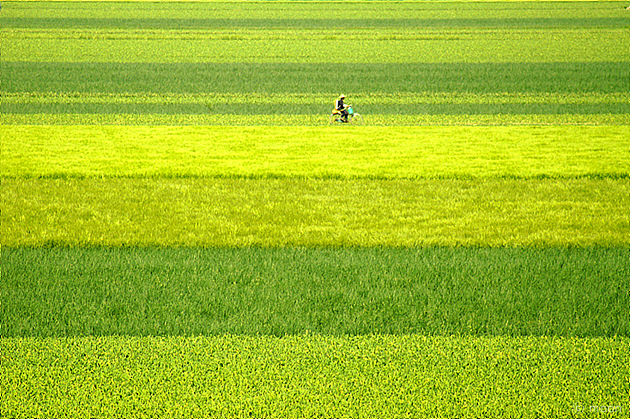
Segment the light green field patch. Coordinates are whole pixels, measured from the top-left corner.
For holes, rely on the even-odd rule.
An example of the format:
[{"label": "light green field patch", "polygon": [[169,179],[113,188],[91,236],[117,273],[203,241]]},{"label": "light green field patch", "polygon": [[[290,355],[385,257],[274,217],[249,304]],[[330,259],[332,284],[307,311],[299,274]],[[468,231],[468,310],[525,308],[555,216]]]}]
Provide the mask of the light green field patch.
[{"label": "light green field patch", "polygon": [[351,41],[361,45],[356,48],[335,48],[335,41],[327,39],[328,35],[317,37],[288,36],[278,39],[274,31],[270,30],[258,40],[197,38],[193,39],[184,39],[159,36],[147,39],[111,39],[94,35],[90,38],[69,39],[67,35],[53,36],[49,38],[37,37],[14,38],[3,44],[2,61],[65,62],[204,63],[278,63],[282,62],[299,63],[413,63],[418,61],[430,63],[505,63],[572,62],[578,55],[583,62],[598,62],[602,61],[627,62],[630,43],[619,31],[602,31],[559,32],[549,38],[549,31],[527,34],[513,33],[504,37],[505,31],[501,31],[501,36],[489,37],[484,31],[469,39],[452,40],[448,39],[393,39],[385,41],[373,39]]},{"label": "light green field patch", "polygon": [[627,177],[630,172],[630,149],[627,145],[630,126],[582,127],[578,126],[548,127],[298,127],[154,126],[1,126],[3,163],[2,177],[229,177],[408,178],[569,177],[591,176],[600,177]]},{"label": "light green field patch", "polygon": [[304,335],[281,337],[152,337],[148,338],[100,337],[57,339],[1,339],[3,366],[0,377],[5,386],[0,408],[6,416],[163,417],[220,416],[331,417],[558,417],[587,412],[588,416],[625,417],[628,413],[626,389],[629,339],[625,338],[580,339],[533,337],[448,337],[396,336],[334,337]]},{"label": "light green field patch", "polygon": [[[260,28],[234,27],[214,29],[210,28],[188,29],[156,29],[134,28],[127,29],[88,27],[76,27],[64,29],[56,28],[1,28],[0,32],[9,43],[24,40],[41,40],[140,41],[145,40],[248,41],[256,42],[267,41],[300,41],[317,40],[328,43],[337,39],[329,30],[289,27],[280,27]],[[344,39],[350,42],[376,41],[387,42],[414,41],[418,42],[437,41],[472,41],[484,37],[489,40],[513,41],[520,38],[540,38],[546,34],[554,36],[566,37],[570,36],[579,37],[593,36],[599,39],[607,39],[625,34],[625,29],[600,28],[596,29],[557,28],[537,29],[507,29],[467,27],[465,31],[461,28],[446,27],[440,29],[422,28],[402,29],[382,25],[375,28],[358,27],[347,30]],[[333,25],[340,21],[329,19],[329,25]],[[608,53],[601,50],[601,54]]]},{"label": "light green field patch", "polygon": [[2,244],[8,246],[263,246],[586,246],[594,245],[609,246],[628,245],[630,236],[630,179],[579,179],[385,180],[259,179],[190,179],[3,179],[1,210]]},{"label": "light green field patch", "polygon": [[[324,114],[314,115],[280,114],[262,115],[191,114],[128,114],[124,113],[92,114],[35,114],[22,114],[0,115],[0,124],[5,125],[102,125],[127,126],[132,125],[171,126],[175,125],[198,126],[226,126],[249,127],[260,126],[305,127],[322,127],[329,124],[329,116]],[[583,125],[594,126],[629,125],[629,114],[531,114],[469,115],[465,114],[453,115],[399,115],[371,114],[364,117],[364,125],[377,126],[505,126],[552,126]]]}]

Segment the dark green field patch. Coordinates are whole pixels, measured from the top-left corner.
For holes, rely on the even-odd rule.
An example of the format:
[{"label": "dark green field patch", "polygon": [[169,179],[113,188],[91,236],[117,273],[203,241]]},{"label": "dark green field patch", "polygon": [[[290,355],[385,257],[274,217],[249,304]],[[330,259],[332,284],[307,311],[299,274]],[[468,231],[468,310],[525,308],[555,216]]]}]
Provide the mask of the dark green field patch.
[{"label": "dark green field patch", "polygon": [[[468,63],[350,64],[244,63],[222,64],[210,63],[152,64],[130,63],[59,63],[1,62],[3,92],[11,93],[29,92],[92,93],[324,93],[338,94],[340,90],[354,93],[384,93],[388,94],[434,92],[509,93],[547,92],[588,93],[626,93],[628,89],[628,64],[619,62],[573,63]],[[330,74],[347,74],[348,78],[338,79]]]},{"label": "dark green field patch", "polygon": [[213,335],[217,334],[272,335],[298,334],[310,332],[331,335],[399,334],[462,335],[628,336],[629,297],[625,286],[630,273],[630,248],[533,249],[421,248],[410,249],[360,248],[203,249],[195,248],[72,248],[58,249],[4,248],[2,252],[1,328],[3,337],[33,336],[50,337],[101,335]]},{"label": "dark green field patch", "polygon": [[[0,113],[8,114],[149,114],[218,115],[327,115],[331,106],[326,103],[279,103],[275,104],[257,103],[215,103],[207,104],[202,102],[182,104],[162,103],[71,103],[9,103],[5,101],[0,106]],[[554,115],[558,114],[573,115],[630,114],[630,102],[608,102],[595,104],[589,103],[512,103],[463,104],[459,103],[443,104],[369,104],[361,106],[361,112],[370,115],[503,115],[509,114],[518,115]]]}]

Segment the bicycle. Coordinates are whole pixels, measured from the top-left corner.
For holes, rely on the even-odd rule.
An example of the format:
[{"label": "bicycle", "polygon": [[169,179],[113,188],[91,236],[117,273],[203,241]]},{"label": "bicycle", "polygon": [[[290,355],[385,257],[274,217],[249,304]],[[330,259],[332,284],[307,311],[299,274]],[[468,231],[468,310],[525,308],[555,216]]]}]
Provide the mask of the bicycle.
[{"label": "bicycle", "polygon": [[354,112],[352,105],[347,106],[348,115],[347,122],[344,122],[341,118],[341,112],[336,109],[333,110],[329,118],[329,124],[339,124],[346,123],[354,125],[363,125],[363,115]]}]

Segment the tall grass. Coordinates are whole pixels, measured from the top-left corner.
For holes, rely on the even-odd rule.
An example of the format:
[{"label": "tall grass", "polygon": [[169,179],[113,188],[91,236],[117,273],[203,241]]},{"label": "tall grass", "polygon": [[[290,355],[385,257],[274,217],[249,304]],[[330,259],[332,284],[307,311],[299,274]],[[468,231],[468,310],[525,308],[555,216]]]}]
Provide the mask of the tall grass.
[{"label": "tall grass", "polygon": [[227,63],[223,64],[209,63],[123,63],[69,63],[1,62],[3,92],[132,93],[279,93],[307,93],[325,95],[377,93],[398,94],[402,92],[421,93],[425,92],[518,93],[628,93],[627,76],[627,64],[623,62],[501,63],[421,63],[399,64],[393,63],[377,64],[371,63],[349,64],[342,61],[338,63],[299,64],[293,63]]},{"label": "tall grass", "polygon": [[123,129],[113,126],[17,126],[0,126],[3,155],[2,176],[7,177],[259,177],[360,178],[489,178],[493,177],[526,178],[548,177],[565,178],[589,176],[603,178],[624,178],[630,174],[630,150],[627,146],[629,126],[579,127],[359,127],[233,127],[130,126]]},{"label": "tall grass", "polygon": [[291,335],[309,333],[340,336],[382,334],[603,337],[630,336],[628,321],[630,299],[624,285],[630,271],[630,248],[587,248],[573,249],[523,249],[440,248],[408,249],[376,248],[187,249],[134,248],[2,249],[1,329],[3,337],[49,337],[131,335],[135,336],[212,335]]},{"label": "tall grass", "polygon": [[2,243],[9,246],[270,246],[584,246],[594,245],[607,246],[627,245],[630,234],[630,222],[628,218],[630,179],[585,179],[383,180],[373,179],[206,179],[187,178],[183,179],[3,179],[1,223]]}]

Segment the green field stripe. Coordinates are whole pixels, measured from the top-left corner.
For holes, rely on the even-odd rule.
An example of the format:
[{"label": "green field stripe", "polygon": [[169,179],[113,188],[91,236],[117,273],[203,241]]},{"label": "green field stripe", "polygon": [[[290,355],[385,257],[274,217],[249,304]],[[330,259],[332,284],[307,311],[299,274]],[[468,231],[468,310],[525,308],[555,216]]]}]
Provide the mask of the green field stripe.
[{"label": "green field stripe", "polygon": [[[129,124],[260,125],[325,125],[336,94],[332,92],[325,94],[301,94],[255,93],[243,94],[207,93],[203,94],[145,93],[108,94],[103,93],[4,93],[0,104],[1,122],[5,124],[102,124],[125,123]],[[371,125],[436,125],[457,124],[461,125],[518,124],[585,124],[630,124],[630,96],[626,93],[501,93],[487,94],[465,93],[423,93],[378,94],[352,94],[352,101]]]},{"label": "green field stripe", "polygon": [[426,17],[414,18],[390,18],[386,17],[376,18],[270,18],[266,17],[250,18],[203,18],[195,17],[179,18],[175,17],[157,18],[137,18],[133,17],[119,18],[105,18],[83,17],[79,18],[57,17],[4,17],[0,19],[3,28],[71,29],[82,28],[112,28],[129,30],[144,29],[197,29],[220,28],[226,29],[257,28],[309,29],[318,28],[351,30],[355,28],[403,28],[410,30],[433,28],[464,29],[475,28],[515,28],[519,29],[542,28],[554,29],[559,28],[630,28],[629,20],[619,14],[618,16],[596,17],[573,17],[569,18],[549,17],[537,17],[521,18],[517,17],[467,18],[462,17],[448,18],[430,18]]},{"label": "green field stripe", "polygon": [[322,9],[330,13],[325,16],[332,19],[358,15],[368,18],[438,16],[445,14],[449,16],[514,17],[516,11],[520,12],[522,17],[549,17],[550,11],[561,17],[604,17],[616,12],[622,14],[617,1],[582,2],[581,0],[557,2],[549,1],[478,1],[470,4],[468,8],[462,8],[458,1],[448,1],[428,3],[422,1],[408,2],[390,1],[368,2],[353,2],[341,9],[335,6],[334,2],[311,1],[281,2],[269,1],[251,2],[243,5],[236,2],[210,0],[190,2],[183,7],[181,3],[173,2],[165,2],[155,5],[151,0],[129,1],[114,0],[94,1],[89,0],[49,1],[34,0],[41,4],[35,5],[21,1],[5,1],[5,16],[16,17],[58,17],[87,18],[91,17],[114,18],[127,18],[131,15],[140,18],[163,18],[167,17],[182,18],[192,17],[215,18],[272,17],[281,18],[294,17],[321,18]]},{"label": "green field stripe", "polygon": [[406,336],[331,337],[305,335],[294,337],[236,337],[192,338],[150,337],[146,338],[112,337],[95,337],[76,339],[2,339],[3,356],[2,381],[7,384],[0,406],[4,414],[17,417],[28,416],[142,417],[151,416],[188,417],[194,416],[273,417],[493,417],[628,416],[627,391],[628,339],[492,338]]},{"label": "green field stripe", "polygon": [[623,10],[616,1],[581,2],[570,1],[566,2],[532,1],[472,2],[463,9],[458,1],[446,1],[430,3],[420,1],[414,2],[350,2],[340,9],[335,2],[309,1],[289,2],[260,1],[243,4],[227,1],[212,1],[188,2],[184,5],[177,2],[166,2],[154,3],[111,1],[56,2],[45,1],[35,5],[22,1],[4,1],[3,19],[35,18],[46,19],[95,19],[112,20],[139,19],[170,19],[175,20],[198,19],[213,19],[225,21],[251,19],[264,21],[272,19],[342,20],[347,19],[376,20],[389,20],[393,22],[402,19],[517,19],[521,20],[534,19],[587,19],[620,18],[625,16]]},{"label": "green field stripe", "polygon": [[163,39],[158,37],[147,39],[111,39],[95,37],[85,39],[49,38],[13,38],[3,43],[2,61],[51,62],[66,63],[70,62],[161,63],[323,63],[416,63],[419,57],[430,63],[510,63],[573,62],[577,56],[583,62],[629,62],[627,51],[630,47],[630,40],[607,31],[561,32],[550,38],[545,31],[531,34],[514,34],[509,37],[489,37],[482,33],[471,39],[456,40],[452,39],[424,40],[395,39],[386,42],[374,39],[355,41],[361,45],[356,48],[335,48],[335,39],[324,42],[320,39],[293,37],[275,39],[271,30],[269,36],[259,40],[221,39]]},{"label": "green field stripe", "polygon": [[[306,105],[289,105],[278,103],[271,105],[253,104],[235,105],[227,103],[214,105],[198,104],[185,105],[174,104],[39,104],[17,105],[4,103],[0,108],[4,115],[45,114],[120,114],[126,115],[149,114],[188,115],[210,115],[232,116],[267,115],[288,117],[292,115],[297,118],[304,116],[328,116],[330,106],[317,103]],[[556,104],[542,105],[538,104],[532,105],[518,103],[507,105],[487,104],[481,105],[475,104],[457,105],[453,104],[443,105],[415,105],[365,106],[361,111],[367,115],[377,113],[381,116],[401,116],[443,115],[447,117],[454,115],[462,115],[475,117],[479,115],[574,115],[626,115],[630,124],[630,102],[613,102],[602,105],[570,105]]]},{"label": "green field stripe", "polygon": [[[0,114],[0,125],[134,125],[237,126],[244,127],[263,126],[288,127],[301,126],[320,127],[328,125],[329,119],[327,114],[313,115],[279,114],[273,115],[190,114],[19,114]],[[519,126],[527,125],[532,126],[600,125],[630,125],[630,116],[626,114],[544,114],[546,115],[534,114],[458,115],[392,115],[368,114],[364,116],[365,125],[378,126]]]},{"label": "green field stripe", "polygon": [[623,286],[630,272],[630,248],[549,248],[545,249],[511,248],[280,248],[276,249],[182,248],[2,248],[3,285],[0,296],[2,314],[0,321],[3,337],[55,337],[101,335],[161,336],[166,335],[277,335],[311,333],[340,336],[382,334],[551,336],[584,337],[630,336],[628,322],[630,297]]},{"label": "green field stripe", "polygon": [[8,246],[211,246],[459,246],[550,246],[627,245],[629,236],[630,179],[592,179],[372,180],[274,179],[2,179],[2,244]]},{"label": "green field stripe", "polygon": [[[46,114],[95,114],[136,115],[140,114],[194,115],[217,115],[227,117],[268,116],[280,116],[284,117],[321,116],[327,117],[332,106],[316,103],[305,105],[287,105],[279,102],[273,105],[255,104],[236,105],[228,103],[209,105],[203,103],[186,105],[176,104],[63,104],[56,103],[44,104],[11,104],[5,103],[0,107],[0,111],[10,120],[11,115]],[[532,105],[519,103],[498,105],[494,104],[436,105],[432,104],[414,105],[403,104],[399,105],[364,106],[361,111],[366,115],[377,113],[380,117],[414,117],[426,115],[443,115],[447,118],[456,115],[476,117],[480,115],[517,115],[521,116],[534,115],[577,115],[626,115],[630,124],[630,102],[612,102],[606,104],[590,105],[536,104]]]},{"label": "green field stripe", "polygon": [[[628,94],[628,63],[622,62],[575,63],[442,63],[376,64],[372,63],[354,64],[342,62],[334,64],[259,63],[255,64],[241,63],[173,63],[169,64],[115,63],[47,63],[1,62],[3,93],[128,94],[132,93],[177,94],[317,94],[328,93],[366,96],[376,93],[395,95],[407,93],[443,93],[464,92],[480,94],[504,93],[521,94],[591,94]],[[330,75],[339,73],[349,75],[341,80]]]},{"label": "green field stripe", "polygon": [[630,150],[627,145],[630,126],[490,127],[415,127],[337,126],[301,127],[264,126],[254,127],[202,126],[39,126],[6,125],[0,127],[3,162],[1,173],[3,177],[297,177],[324,178],[473,178],[504,177],[528,178],[543,177],[573,178],[585,176],[623,178],[630,174]]},{"label": "green field stripe", "polygon": [[[3,95],[0,112],[7,115],[24,114],[179,114],[244,115],[326,115],[332,108],[333,99],[339,95],[333,92],[326,94],[196,94],[192,95],[176,94],[69,94],[8,93]],[[630,125],[630,95],[621,93],[615,94],[580,93],[564,94],[522,94],[419,93],[394,95],[388,94],[353,95],[352,100],[365,115],[507,115],[545,115],[628,114],[628,121]]]},{"label": "green field stripe", "polygon": [[[192,94],[172,93],[98,93],[76,92],[72,93],[32,92],[20,92],[12,93],[2,92],[2,104],[24,105],[63,104],[141,104],[180,105],[205,104],[212,106],[224,103],[231,105],[275,105],[281,102],[290,105],[312,105],[318,103],[326,104],[330,107],[338,95],[336,92],[320,93],[201,93]],[[508,105],[518,103],[533,105],[600,105],[624,103],[629,106],[630,93],[565,92],[497,93],[451,92],[425,92],[411,93],[400,92],[395,94],[373,93],[358,93],[352,95],[352,99],[363,105],[377,106],[410,105]]]},{"label": "green field stripe", "polygon": [[[114,41],[169,40],[226,41],[250,41],[279,40],[294,41],[317,40],[329,44],[333,38],[329,29],[279,27],[271,29],[244,27],[234,28],[154,29],[86,28],[82,27],[63,29],[37,28],[6,28],[0,28],[0,34],[9,43],[15,40],[62,40],[79,42],[83,40],[109,40]],[[494,28],[437,28],[433,27],[413,28],[396,28],[392,27],[372,28],[361,26],[344,31],[344,39],[350,43],[367,40],[393,43],[401,41],[427,42],[432,41],[472,41],[484,37],[493,39],[514,40],[527,36],[531,37],[556,36],[564,38],[571,36],[582,38],[589,36],[599,39],[620,38],[627,33],[627,29],[613,28],[568,28],[515,29],[511,31]]]}]

